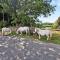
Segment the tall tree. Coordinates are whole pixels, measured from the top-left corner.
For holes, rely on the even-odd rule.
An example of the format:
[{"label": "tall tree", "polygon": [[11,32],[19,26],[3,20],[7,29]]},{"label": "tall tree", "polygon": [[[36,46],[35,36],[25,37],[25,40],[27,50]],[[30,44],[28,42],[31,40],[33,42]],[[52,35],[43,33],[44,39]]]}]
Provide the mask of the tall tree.
[{"label": "tall tree", "polygon": [[7,4],[7,0],[0,0],[0,4],[2,7],[2,11],[1,11],[3,15],[3,26],[6,24],[4,20],[4,13],[6,13],[7,12],[8,14],[8,9],[9,9]]},{"label": "tall tree", "polygon": [[28,16],[31,17],[29,16],[37,17],[42,15],[46,16],[51,15],[51,11],[52,13],[55,9],[54,6],[53,6],[49,3],[51,3],[51,0],[50,1],[48,0],[12,0],[12,2],[13,10],[15,14],[14,13],[15,17],[19,16],[16,14],[21,14],[22,12]]},{"label": "tall tree", "polygon": [[58,17],[57,22],[60,27],[60,17]]},{"label": "tall tree", "polygon": [[59,28],[60,30],[60,17],[58,17],[58,18],[53,25],[53,28]]},{"label": "tall tree", "polygon": [[[37,18],[37,17],[42,15],[46,16],[51,15],[52,11],[53,13],[55,9],[55,7],[50,4],[52,0],[0,0],[3,1],[4,1],[4,4],[5,2],[9,7],[9,12],[14,20],[15,20],[16,24],[18,21],[21,14],[22,16],[22,12],[23,13],[27,16],[31,18],[32,15],[33,18]],[[7,1],[6,3],[5,1]],[[26,18],[22,18],[24,19]],[[33,20],[33,19],[32,18],[32,20]],[[23,20],[23,21],[24,21],[25,20]]]}]

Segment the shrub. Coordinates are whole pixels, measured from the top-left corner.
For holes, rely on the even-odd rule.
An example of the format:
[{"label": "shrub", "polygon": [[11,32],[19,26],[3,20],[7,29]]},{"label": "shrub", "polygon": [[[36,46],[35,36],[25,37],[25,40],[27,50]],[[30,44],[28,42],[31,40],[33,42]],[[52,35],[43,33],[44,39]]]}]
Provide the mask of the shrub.
[{"label": "shrub", "polygon": [[0,22],[0,28],[4,27],[3,26],[3,22],[1,20]]}]

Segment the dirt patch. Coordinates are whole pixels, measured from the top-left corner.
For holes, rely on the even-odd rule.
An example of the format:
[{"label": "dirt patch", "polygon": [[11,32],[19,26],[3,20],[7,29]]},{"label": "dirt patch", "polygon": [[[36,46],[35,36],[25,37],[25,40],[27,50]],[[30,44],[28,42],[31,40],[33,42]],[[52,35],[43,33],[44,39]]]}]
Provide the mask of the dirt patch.
[{"label": "dirt patch", "polygon": [[0,35],[1,37],[2,33],[0,30]]},{"label": "dirt patch", "polygon": [[53,31],[53,33],[58,34],[60,34],[60,31]]}]

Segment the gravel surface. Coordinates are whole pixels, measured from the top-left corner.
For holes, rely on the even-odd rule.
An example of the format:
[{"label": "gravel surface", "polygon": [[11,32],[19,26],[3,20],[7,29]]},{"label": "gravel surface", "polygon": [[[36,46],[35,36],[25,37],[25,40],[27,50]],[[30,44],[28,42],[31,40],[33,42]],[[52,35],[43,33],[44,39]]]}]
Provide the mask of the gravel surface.
[{"label": "gravel surface", "polygon": [[38,41],[34,41],[31,39],[23,38],[19,38],[11,36],[0,36],[0,60],[60,60],[60,45],[53,44],[49,43],[45,43]]}]

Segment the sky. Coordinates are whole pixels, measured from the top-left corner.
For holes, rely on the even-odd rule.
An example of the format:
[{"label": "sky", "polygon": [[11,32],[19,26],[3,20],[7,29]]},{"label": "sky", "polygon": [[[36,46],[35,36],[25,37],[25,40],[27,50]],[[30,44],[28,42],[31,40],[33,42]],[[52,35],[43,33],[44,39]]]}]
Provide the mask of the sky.
[{"label": "sky", "polygon": [[52,0],[52,4],[51,2],[52,5],[56,5],[55,9],[57,10],[53,12],[55,13],[53,14],[52,12],[52,15],[47,17],[38,17],[38,19],[44,23],[45,22],[53,23],[57,20],[60,15],[60,0]]}]

